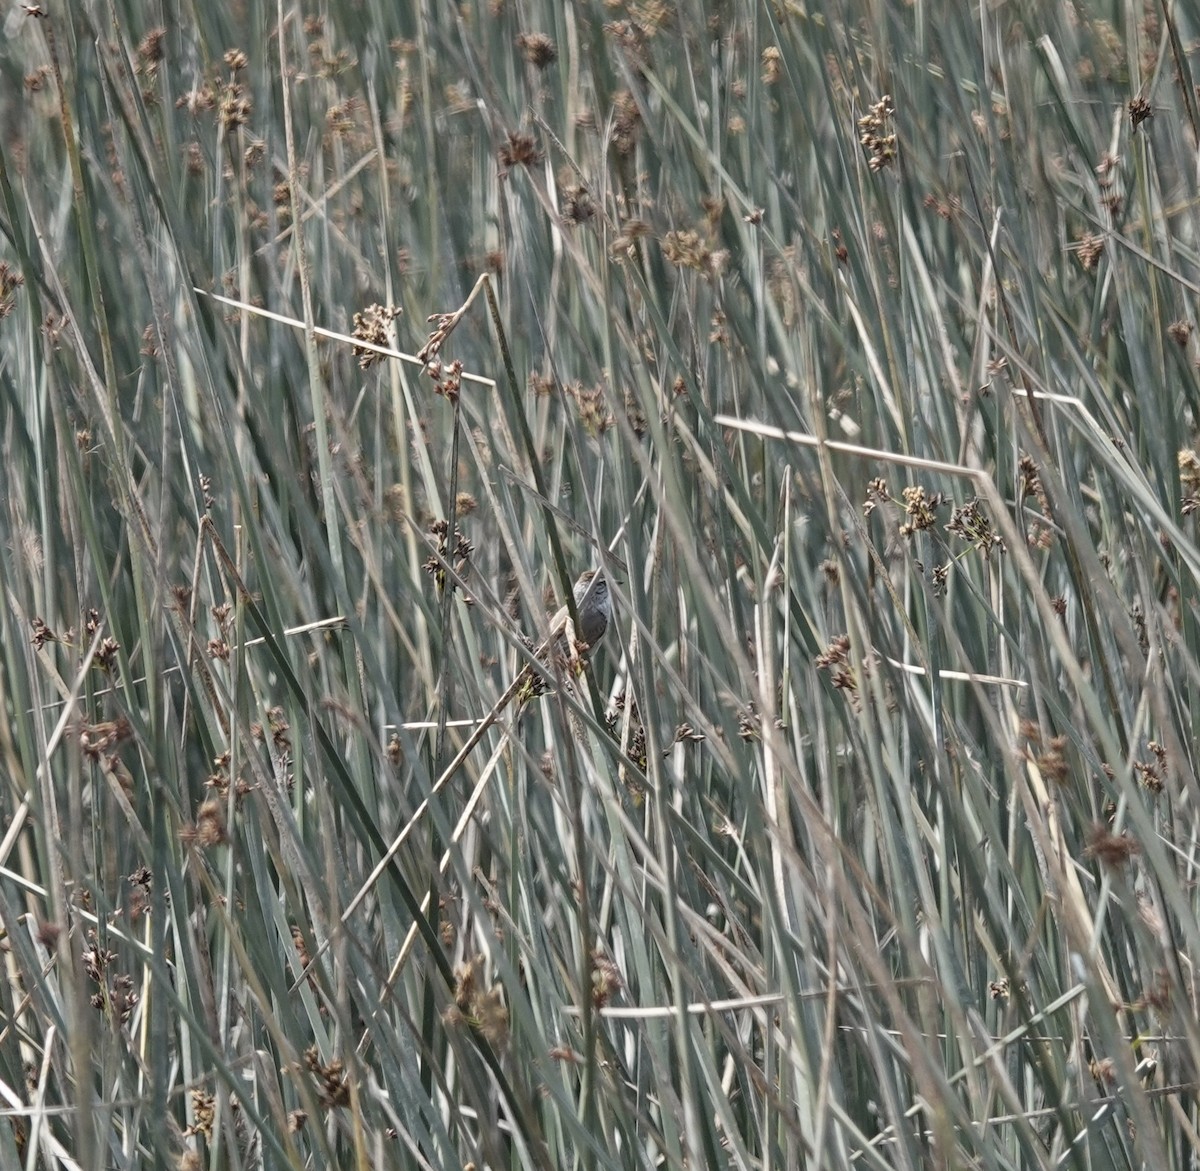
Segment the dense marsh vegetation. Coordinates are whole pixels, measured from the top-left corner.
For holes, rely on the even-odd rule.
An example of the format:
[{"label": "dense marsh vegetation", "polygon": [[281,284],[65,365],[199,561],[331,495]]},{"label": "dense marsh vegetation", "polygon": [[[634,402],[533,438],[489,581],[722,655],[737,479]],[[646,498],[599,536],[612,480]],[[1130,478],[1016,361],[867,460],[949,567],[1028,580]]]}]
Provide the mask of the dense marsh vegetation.
[{"label": "dense marsh vegetation", "polygon": [[[1198,82],[1200,18],[1170,1],[993,4],[465,0],[461,3],[52,0],[6,9],[0,49],[0,613],[0,1167],[1184,1168],[1198,1159],[1200,576]],[[615,591],[614,623],[589,656],[543,646],[579,572],[601,566]]]}]

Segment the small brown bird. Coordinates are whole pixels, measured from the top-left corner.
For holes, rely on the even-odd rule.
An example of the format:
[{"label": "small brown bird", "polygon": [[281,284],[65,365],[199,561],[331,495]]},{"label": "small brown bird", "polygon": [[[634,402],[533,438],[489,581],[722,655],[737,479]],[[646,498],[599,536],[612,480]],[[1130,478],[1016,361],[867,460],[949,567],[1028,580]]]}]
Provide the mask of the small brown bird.
[{"label": "small brown bird", "polygon": [[611,618],[611,597],[608,584],[602,570],[596,571],[589,570],[581,574],[574,587],[573,593],[579,620],[578,632],[568,627],[568,638],[577,640],[593,647],[604,637]]}]

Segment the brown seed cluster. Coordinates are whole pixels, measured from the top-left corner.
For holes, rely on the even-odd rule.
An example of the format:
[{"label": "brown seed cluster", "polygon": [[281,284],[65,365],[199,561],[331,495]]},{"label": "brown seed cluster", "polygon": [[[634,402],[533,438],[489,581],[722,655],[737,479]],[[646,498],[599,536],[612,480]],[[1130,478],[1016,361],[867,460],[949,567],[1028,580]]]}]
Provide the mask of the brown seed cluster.
[{"label": "brown seed cluster", "polygon": [[315,1045],[307,1049],[303,1055],[305,1068],[312,1074],[317,1082],[318,1099],[325,1109],[330,1109],[347,1106],[350,1102],[350,1083],[341,1060],[335,1058],[326,1064],[321,1062],[318,1049]]},{"label": "brown seed cluster", "polygon": [[1127,832],[1115,836],[1105,825],[1097,824],[1090,830],[1085,855],[1098,859],[1108,870],[1120,870],[1141,850],[1139,845]]},{"label": "brown seed cluster", "polygon": [[369,120],[369,112],[366,102],[356,95],[352,95],[328,107],[325,118],[329,138],[345,140],[354,149],[365,147],[369,140],[369,132],[365,131]]},{"label": "brown seed cluster", "polygon": [[580,421],[589,436],[598,437],[614,425],[615,420],[606,403],[604,388],[598,384],[586,389],[581,382],[574,382],[563,387],[567,394],[575,403],[578,409]]},{"label": "brown seed cluster", "polygon": [[1192,325],[1185,320],[1178,320],[1168,325],[1167,334],[1181,349],[1186,347],[1192,332]]},{"label": "brown seed cluster", "polygon": [[774,86],[779,82],[782,76],[782,53],[777,46],[772,45],[764,48],[761,54],[762,81],[765,86]]},{"label": "brown seed cluster", "polygon": [[[588,645],[577,639],[571,647],[564,635],[554,639],[552,646],[538,655],[538,662],[551,670],[552,674],[568,682],[582,674],[586,664]],[[527,664],[518,677],[519,686],[515,697],[518,705],[524,704],[547,693],[551,686],[546,674]],[[537,649],[529,636],[521,636],[525,647],[532,653]]]},{"label": "brown seed cluster", "polygon": [[82,725],[79,730],[80,747],[85,756],[94,761],[98,761],[101,757],[132,736],[132,728],[127,719],[122,716],[115,720]]},{"label": "brown seed cluster", "polygon": [[[1063,785],[1070,779],[1070,765],[1066,752],[1068,741],[1066,736],[1051,736],[1046,743],[1043,752],[1029,753],[1043,777],[1056,784]],[[1035,725],[1031,725],[1028,734],[1035,743],[1040,740],[1040,732]]]},{"label": "brown seed cluster", "polygon": [[456,359],[444,364],[440,358],[435,358],[426,364],[425,372],[434,383],[434,393],[445,398],[452,403],[457,403],[461,391],[461,378],[464,368],[461,359]]},{"label": "brown seed cluster", "polygon": [[1152,740],[1146,744],[1153,757],[1152,761],[1135,761],[1133,767],[1144,787],[1153,794],[1160,793],[1164,787],[1168,774],[1166,749],[1159,743]]},{"label": "brown seed cluster", "polygon": [[1022,498],[1033,497],[1037,501],[1044,523],[1036,520],[1030,524],[1026,535],[1029,546],[1046,549],[1053,543],[1054,533],[1051,523],[1052,515],[1049,499],[1033,459],[1027,454],[1023,454],[1019,461],[1019,480],[1020,494]]},{"label": "brown seed cluster", "polygon": [[864,516],[869,516],[881,504],[891,501],[890,491],[886,481],[881,477],[876,477],[868,482],[866,490],[866,499],[863,506]]},{"label": "brown seed cluster", "polygon": [[181,836],[197,844],[202,848],[207,849],[227,843],[229,839],[226,823],[224,802],[210,799],[202,803],[198,811],[195,824],[184,829]]},{"label": "brown seed cluster", "polygon": [[948,221],[953,221],[962,209],[962,203],[958,196],[952,194],[943,199],[931,192],[925,195],[922,202],[924,207],[934,212],[938,217]]},{"label": "brown seed cluster", "polygon": [[322,79],[336,78],[353,67],[357,62],[346,49],[335,49],[326,34],[324,18],[319,16],[308,16],[304,22],[304,32],[311,38],[307,47],[310,64],[315,73]]},{"label": "brown seed cluster", "polygon": [[907,519],[900,527],[900,534],[908,538],[918,532],[933,528],[936,524],[936,509],[946,501],[942,493],[927,494],[922,485],[906,486],[903,491],[904,508]]},{"label": "brown seed cluster", "polygon": [[89,935],[90,946],[81,954],[85,975],[99,988],[90,998],[91,1005],[106,1016],[112,1025],[118,1027],[126,1023],[141,998],[135,990],[132,977],[125,973],[113,971],[112,966],[118,957],[116,953],[103,948],[98,942],[97,934],[93,930]]},{"label": "brown seed cluster", "polygon": [[[934,528],[937,522],[937,510],[945,506],[947,499],[941,492],[930,493],[921,485],[908,485],[902,491],[902,506],[906,518],[899,528],[900,535],[906,538],[912,538],[916,533]],[[896,502],[887,483],[882,477],[877,477],[868,482],[863,510],[865,516],[869,516],[883,503]]]},{"label": "brown seed cluster", "polygon": [[[390,347],[389,328],[392,322],[402,314],[403,310],[399,307],[393,305],[383,306],[375,302],[361,311],[354,312],[352,337],[375,346]],[[384,356],[377,351],[355,345],[353,352],[360,368],[365,370],[381,361]]]},{"label": "brown seed cluster", "polygon": [[561,215],[564,223],[574,226],[586,222],[594,217],[596,209],[589,191],[581,185],[567,183],[561,187]]},{"label": "brown seed cluster", "polygon": [[1132,130],[1136,133],[1140,124],[1153,116],[1153,109],[1150,102],[1143,96],[1139,96],[1132,99],[1127,106]]},{"label": "brown seed cluster", "polygon": [[1104,237],[1091,232],[1086,232],[1078,237],[1076,245],[1077,258],[1081,266],[1087,271],[1094,271],[1105,248]]},{"label": "brown seed cluster", "polygon": [[15,307],[15,291],[24,285],[24,276],[11,268],[6,262],[0,260],[0,320],[10,315]]},{"label": "brown seed cluster", "polygon": [[603,24],[602,32],[627,56],[631,65],[638,75],[643,75],[650,61],[647,30],[635,20],[620,20]]},{"label": "brown seed cluster", "polygon": [[649,224],[643,220],[634,218],[624,222],[619,233],[611,242],[609,248],[610,255],[619,260],[623,257],[630,256],[637,240],[650,235],[652,230]]},{"label": "brown seed cluster", "polygon": [[[431,554],[423,564],[423,569],[434,578],[439,595],[446,589],[447,575],[443,565],[448,556],[450,533],[450,525],[444,520],[436,520],[429,527],[430,533],[437,538],[437,554]],[[474,546],[465,536],[459,528],[455,525],[454,536],[453,565],[455,574],[463,579],[469,571],[470,559],[474,551]],[[452,583],[452,588],[457,588],[457,583]]]},{"label": "brown seed cluster", "polygon": [[464,1024],[476,1031],[495,1048],[501,1048],[507,1043],[509,1018],[501,987],[497,984],[484,988],[480,980],[484,967],[484,957],[478,954],[457,969],[453,1005],[446,1010],[443,1019],[448,1027],[459,1027]]},{"label": "brown seed cluster", "polygon": [[728,252],[724,250],[714,250],[697,230],[690,229],[667,232],[662,241],[663,257],[675,267],[690,269],[705,275],[719,276],[728,258]]},{"label": "brown seed cluster", "polygon": [[859,140],[868,155],[868,166],[873,171],[878,171],[890,165],[897,156],[897,138],[890,125],[896,111],[891,96],[885,94],[880,100],[870,107],[867,113],[858,120]]},{"label": "brown seed cluster", "polygon": [[223,802],[227,800],[232,786],[235,797],[240,798],[248,794],[253,786],[241,777],[230,776],[229,769],[231,755],[228,750],[213,759],[214,771],[208,775],[204,783],[206,788]]},{"label": "brown seed cluster", "polygon": [[[606,724],[615,739],[623,743],[624,750],[643,775],[648,765],[646,732],[636,700],[627,698],[627,693],[623,691],[618,694],[606,716]],[[625,783],[635,801],[639,803],[643,796],[639,780],[626,772]],[[626,722],[625,709],[629,707],[628,736],[625,732]]]},{"label": "brown seed cluster", "polygon": [[505,143],[499,148],[497,155],[500,166],[500,178],[505,178],[511,169],[516,166],[533,167],[542,161],[543,156],[532,135],[522,132],[509,132]]},{"label": "brown seed cluster", "polygon": [[154,27],[146,32],[137,46],[135,70],[139,73],[143,73],[155,70],[165,57],[164,43],[166,36],[166,30],[162,27]]},{"label": "brown seed cluster", "polygon": [[618,154],[624,156],[632,155],[640,137],[642,126],[642,118],[640,108],[632,92],[628,90],[622,90],[614,97],[611,121],[612,131],[611,141]]},{"label": "brown seed cluster", "polygon": [[185,109],[193,115],[206,111],[216,110],[220,121],[227,131],[248,124],[253,110],[253,104],[246,86],[232,78],[227,80],[218,78],[213,82],[203,82],[178,98],[175,104],[177,109]]},{"label": "brown seed cluster", "polygon": [[141,96],[148,106],[156,105],[160,97],[158,86],[161,65],[166,56],[164,44],[166,37],[166,30],[161,27],[154,27],[146,32],[135,49],[134,72],[139,79]]},{"label": "brown seed cluster", "polygon": [[1200,454],[1191,449],[1180,449],[1177,454],[1182,502],[1181,513],[1186,516],[1197,510],[1200,505]]},{"label": "brown seed cluster", "polygon": [[814,661],[817,668],[830,673],[832,683],[835,688],[853,693],[857,690],[857,681],[849,657],[851,643],[848,634],[841,634],[833,638],[825,650],[816,656]]},{"label": "brown seed cluster", "polygon": [[427,321],[435,326],[416,356],[424,365],[424,373],[432,379],[436,395],[445,397],[452,403],[457,403],[461,389],[461,380],[464,367],[459,358],[444,364],[440,350],[460,319],[461,309],[459,313],[441,313],[429,315]]},{"label": "brown seed cluster", "polygon": [[[291,751],[290,725],[286,718],[283,708],[277,705],[267,709],[268,727],[275,750],[281,755],[289,755]],[[251,733],[255,739],[261,740],[265,738],[264,728],[260,722],[253,722],[251,726]]]},{"label": "brown seed cluster", "polygon": [[129,917],[131,921],[139,919],[149,910],[153,883],[152,874],[148,867],[141,866],[128,876],[130,887],[127,910]]},{"label": "brown seed cluster", "polygon": [[1119,156],[1105,151],[1096,167],[1097,182],[1101,195],[1101,201],[1111,220],[1115,220],[1120,214],[1123,207],[1123,197],[1121,189],[1121,161]]},{"label": "brown seed cluster", "polygon": [[216,1096],[199,1088],[191,1091],[191,1099],[193,1123],[183,1131],[183,1137],[202,1136],[207,1140],[211,1140],[216,1119]]},{"label": "brown seed cluster", "polygon": [[991,521],[984,513],[978,500],[973,498],[961,507],[954,509],[951,520],[945,527],[949,533],[969,542],[986,557],[995,549],[1005,552],[1004,542],[995,531]]},{"label": "brown seed cluster", "polygon": [[597,949],[592,953],[592,998],[595,1008],[603,1008],[610,1002],[613,996],[623,990],[624,982],[616,963],[601,950]]},{"label": "brown seed cluster", "polygon": [[556,60],[558,55],[557,46],[551,37],[544,33],[536,32],[527,34],[521,34],[517,36],[516,43],[526,61],[531,65],[540,70],[546,68]]}]

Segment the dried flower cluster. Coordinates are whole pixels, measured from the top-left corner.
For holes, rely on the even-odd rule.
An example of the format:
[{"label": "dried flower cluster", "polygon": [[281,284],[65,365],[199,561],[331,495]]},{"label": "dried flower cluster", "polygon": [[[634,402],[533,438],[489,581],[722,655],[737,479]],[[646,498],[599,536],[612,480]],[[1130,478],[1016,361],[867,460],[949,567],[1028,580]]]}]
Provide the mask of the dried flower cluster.
[{"label": "dried flower cluster", "polygon": [[638,75],[643,75],[650,62],[647,30],[636,21],[628,20],[620,20],[603,24],[602,32],[628,57],[630,64]]},{"label": "dried flower cluster", "polygon": [[[448,557],[450,526],[445,520],[437,520],[431,525],[429,530],[437,539],[437,553],[429,556],[423,564],[423,569],[433,577],[439,594],[445,591],[447,579],[444,563]],[[454,531],[453,567],[456,574],[461,578],[465,576],[469,569],[470,558],[474,551],[474,546],[456,525]]]},{"label": "dried flower cluster", "polygon": [[1044,778],[1058,785],[1064,785],[1070,777],[1070,764],[1066,752],[1069,739],[1063,735],[1050,737],[1043,751],[1030,754]]},{"label": "dried flower cluster", "polygon": [[424,372],[433,380],[435,393],[456,404],[461,390],[461,380],[464,367],[462,361],[458,359],[445,363],[441,360],[440,351],[446,340],[457,324],[462,310],[457,313],[443,313],[430,315],[427,321],[435,326],[416,356],[425,364]]},{"label": "dried flower cluster", "polygon": [[598,437],[614,425],[614,418],[606,404],[604,388],[598,385],[586,389],[581,382],[573,382],[564,388],[567,394],[576,404],[581,422],[589,436]]},{"label": "dried flower cluster", "polygon": [[762,68],[762,82],[766,87],[775,85],[780,81],[782,74],[782,53],[777,46],[771,45],[763,49],[760,59]]},{"label": "dried flower cluster", "polygon": [[881,477],[876,477],[868,482],[866,492],[867,497],[863,507],[864,516],[869,516],[881,504],[892,500],[887,482]]},{"label": "dried flower cluster", "polygon": [[617,93],[614,99],[611,120],[611,139],[613,146],[619,155],[627,156],[633,153],[640,136],[642,125],[641,109],[631,91],[624,90]]},{"label": "dried flower cluster", "polygon": [[665,260],[676,267],[690,269],[708,276],[719,276],[728,258],[728,252],[724,250],[714,250],[699,232],[688,229],[667,232],[662,241],[662,249]]},{"label": "dried flower cluster", "polygon": [[486,988],[481,986],[480,978],[484,965],[483,955],[477,955],[457,969],[454,1003],[442,1017],[449,1027],[465,1024],[477,1031],[494,1047],[502,1047],[508,1039],[508,1012],[503,1000],[502,990],[497,983]]},{"label": "dried flower cluster", "polygon": [[558,53],[557,46],[551,37],[544,33],[538,32],[527,34],[521,34],[517,36],[516,43],[528,63],[538,69],[545,69],[557,59]]},{"label": "dried flower cluster", "polygon": [[596,209],[589,191],[581,185],[567,183],[561,187],[561,215],[563,222],[569,225],[578,225],[595,217]]},{"label": "dried flower cluster", "polygon": [[1200,505],[1200,454],[1191,449],[1180,449],[1177,455],[1182,501],[1182,512],[1185,517],[1198,509]]},{"label": "dried flower cluster", "polygon": [[[609,711],[606,715],[606,724],[614,737],[623,744],[624,751],[642,773],[645,773],[648,762],[645,729],[636,700],[628,699],[626,691],[621,691],[614,700]],[[642,794],[640,790],[632,793],[635,799],[640,801]],[[625,713],[627,706],[629,710],[628,719],[628,735],[625,731],[627,721]],[[627,788],[631,782],[627,779]]]},{"label": "dried flower cluster", "polygon": [[1152,740],[1147,743],[1147,747],[1154,757],[1153,762],[1138,761],[1134,762],[1133,767],[1144,787],[1149,791],[1156,794],[1162,791],[1168,775],[1167,756],[1165,748],[1158,742]]},{"label": "dried flower cluster", "polygon": [[857,690],[857,681],[849,660],[850,638],[846,633],[834,637],[826,649],[815,657],[817,669],[829,671],[831,675],[831,680],[835,688],[853,693]]},{"label": "dried flower cluster", "polygon": [[[375,346],[388,347],[390,343],[389,330],[391,322],[401,315],[404,310],[394,305],[383,306],[377,303],[373,303],[365,309],[354,314],[352,334],[355,338]],[[358,361],[359,367],[364,370],[381,361],[384,356],[377,351],[355,345],[353,352]]]},{"label": "dried flower cluster", "polygon": [[15,307],[15,293],[24,283],[24,278],[22,274],[13,270],[5,261],[0,261],[0,319],[9,316]]},{"label": "dried flower cluster", "polygon": [[608,1005],[614,995],[623,990],[624,982],[616,963],[601,950],[597,949],[592,952],[592,998],[595,1008],[603,1008]]},{"label": "dried flower cluster", "polygon": [[205,81],[179,97],[175,104],[177,109],[185,109],[193,115],[206,111],[216,110],[222,126],[227,130],[248,124],[253,108],[253,103],[245,86],[232,78],[228,80],[218,79],[213,82]]},{"label": "dried flower cluster", "polygon": [[346,49],[334,49],[326,33],[323,16],[308,16],[304,22],[304,33],[311,38],[307,47],[310,64],[317,76],[326,79],[334,78],[344,73],[355,65],[356,61]]},{"label": "dried flower cluster", "polygon": [[1140,846],[1127,832],[1119,835],[1112,834],[1106,826],[1098,824],[1093,826],[1088,836],[1088,844],[1085,852],[1088,857],[1096,858],[1108,869],[1114,871],[1122,869],[1132,858],[1140,852]]},{"label": "dried flower cluster", "polygon": [[191,1092],[191,1101],[193,1122],[182,1133],[183,1137],[203,1136],[207,1140],[211,1140],[216,1119],[217,1097],[210,1092],[194,1088]]},{"label": "dried flower cluster", "polygon": [[92,761],[97,761],[133,735],[132,727],[123,715],[114,720],[81,725],[79,729],[79,737],[81,752]]},{"label": "dried flower cluster", "polygon": [[[941,492],[928,494],[922,485],[909,485],[902,490],[903,507],[906,518],[898,530],[903,537],[912,537],[915,533],[933,528],[936,524],[936,511],[945,505],[947,497]],[[869,516],[879,505],[895,501],[885,480],[879,476],[869,481],[866,488],[866,499],[863,506],[864,515]]]},{"label": "dried flower cluster", "polygon": [[430,314],[426,322],[434,324],[434,328],[429,335],[425,343],[416,355],[421,362],[429,363],[439,355],[443,344],[458,321],[458,315],[454,313]]},{"label": "dried flower cluster", "polygon": [[316,1045],[306,1050],[303,1056],[305,1068],[312,1074],[317,1082],[318,1099],[323,1107],[327,1109],[347,1106],[350,1102],[350,1084],[341,1060],[335,1058],[326,1064],[322,1063]]},{"label": "dried flower cluster", "polygon": [[972,543],[974,547],[986,556],[994,549],[998,548],[1001,553],[1005,551],[1004,542],[996,533],[991,521],[983,512],[977,499],[973,499],[960,507],[954,509],[951,520],[946,526],[946,530],[950,533]]},{"label": "dried flower cluster", "polygon": [[1104,237],[1091,232],[1085,232],[1077,239],[1076,250],[1080,265],[1087,271],[1094,270],[1104,250]]},{"label": "dried flower cluster", "polygon": [[610,255],[619,260],[624,256],[628,256],[638,240],[651,234],[651,227],[643,220],[635,218],[622,223],[620,233],[611,242],[609,248]]},{"label": "dried flower cluster", "polygon": [[923,207],[933,211],[938,217],[951,222],[962,210],[962,203],[957,195],[950,194],[945,198],[941,198],[930,191],[923,198]]},{"label": "dried flower cluster", "polygon": [[1031,546],[1039,548],[1048,548],[1053,541],[1052,514],[1049,500],[1034,461],[1028,454],[1023,454],[1019,461],[1019,481],[1021,498],[1033,497],[1037,502],[1044,522],[1034,520],[1027,531],[1027,541]]},{"label": "dried flower cluster", "polygon": [[[290,755],[292,744],[290,738],[290,725],[286,718],[283,708],[277,705],[267,708],[268,723],[273,745],[278,753],[283,756]],[[251,726],[251,734],[258,740],[264,739],[264,730],[260,722],[253,722]]]},{"label": "dried flower cluster", "polygon": [[880,100],[870,107],[869,112],[858,120],[859,141],[868,154],[868,166],[873,171],[879,171],[893,162],[897,154],[897,140],[891,124],[895,109],[890,95],[884,95]]},{"label": "dried flower cluster", "polygon": [[96,932],[89,931],[89,948],[82,953],[84,971],[88,978],[99,987],[90,999],[91,1005],[106,1016],[115,1027],[126,1023],[140,999],[139,994],[134,990],[133,979],[128,974],[111,971],[112,966],[117,957],[116,953],[108,950],[99,945]]},{"label": "dried flower cluster", "polygon": [[509,132],[505,143],[499,148],[497,155],[500,166],[500,177],[505,178],[514,166],[533,167],[542,161],[543,156],[532,136],[522,132]]},{"label": "dried flower cluster", "polygon": [[1124,201],[1121,189],[1121,161],[1119,156],[1105,151],[1096,167],[1097,183],[1101,193],[1101,201],[1112,221],[1120,215]]},{"label": "dried flower cluster", "polygon": [[905,514],[908,519],[900,527],[900,534],[908,538],[917,532],[933,528],[936,523],[936,509],[945,503],[945,497],[940,492],[928,497],[923,486],[917,485],[904,487],[903,495]]}]

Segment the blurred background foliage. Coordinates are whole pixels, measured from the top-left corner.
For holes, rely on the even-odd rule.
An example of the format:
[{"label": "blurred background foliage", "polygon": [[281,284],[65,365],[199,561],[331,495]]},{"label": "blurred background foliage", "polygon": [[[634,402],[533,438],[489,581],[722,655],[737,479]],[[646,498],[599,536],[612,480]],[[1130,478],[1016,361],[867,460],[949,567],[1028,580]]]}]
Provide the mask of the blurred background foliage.
[{"label": "blurred background foliage", "polygon": [[[1197,548],[1198,16],[1171,0],[998,4],[485,0],[274,4],[50,0],[7,7],[0,47],[0,759],[0,943],[0,1165],[16,1167],[1182,1167],[1196,1162],[1197,1139]],[[602,566],[614,587],[614,623],[591,655],[545,652],[549,623],[580,571]]]}]

